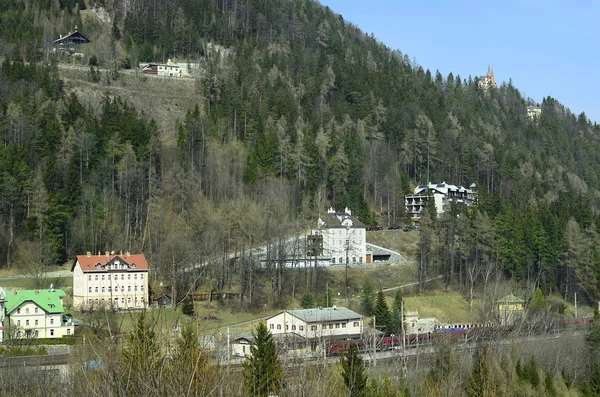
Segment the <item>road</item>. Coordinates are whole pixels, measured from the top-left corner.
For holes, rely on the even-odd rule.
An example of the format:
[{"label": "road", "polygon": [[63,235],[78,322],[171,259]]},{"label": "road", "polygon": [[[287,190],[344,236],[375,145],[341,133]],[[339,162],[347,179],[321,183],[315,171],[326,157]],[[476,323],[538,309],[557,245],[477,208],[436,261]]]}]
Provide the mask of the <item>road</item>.
[{"label": "road", "polygon": [[[62,270],[58,271],[54,271],[45,273],[44,276],[46,279],[71,277],[72,275],[71,270]],[[15,275],[3,277],[0,277],[0,282],[13,280],[24,279],[32,278],[32,276],[24,274],[19,274]]]}]

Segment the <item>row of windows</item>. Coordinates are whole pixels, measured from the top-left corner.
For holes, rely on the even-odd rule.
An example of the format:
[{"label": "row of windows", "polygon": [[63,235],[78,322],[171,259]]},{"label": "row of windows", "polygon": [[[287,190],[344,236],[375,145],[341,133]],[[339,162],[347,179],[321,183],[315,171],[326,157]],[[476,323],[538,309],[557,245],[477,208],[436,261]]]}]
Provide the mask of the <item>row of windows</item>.
[{"label": "row of windows", "polygon": [[[50,318],[49,323],[50,325],[54,325],[54,318]],[[25,326],[29,326],[30,324],[30,320],[28,319],[26,320],[25,321]],[[37,318],[34,322],[34,325],[37,326],[39,325],[39,321]],[[21,326],[21,320],[17,320],[17,326]]]},{"label": "row of windows", "polygon": [[[344,262],[344,258],[340,256],[338,264],[343,264]],[[357,263],[357,257],[352,257],[352,263]],[[337,258],[333,257],[331,259],[332,264],[334,264],[336,263],[336,259]],[[358,263],[363,263],[363,259],[362,257],[358,257]]]},{"label": "row of windows", "polygon": [[[105,300],[104,298],[100,300],[97,297],[95,300],[91,299],[88,299],[88,304],[91,305],[95,303],[97,305],[101,304],[104,305],[110,303],[110,300]],[[127,304],[131,305],[132,301],[136,305],[140,302],[143,304],[145,300],[144,300],[143,296],[138,302],[138,298],[136,297],[132,300],[131,296],[130,298],[127,298]],[[114,298],[114,304],[115,306],[119,306],[119,298]],[[125,298],[121,298],[121,305],[125,305]]]},{"label": "row of windows", "polygon": [[[24,332],[20,331],[18,331],[17,336],[20,337],[24,337],[22,336],[29,338],[32,336],[30,332],[28,331]],[[34,329],[33,336],[37,338],[39,335],[39,331]],[[69,335],[71,335],[71,329],[69,328],[67,328],[66,334]],[[50,329],[50,336],[54,336],[54,329]]]},{"label": "row of windows", "polygon": [[[339,328],[346,328],[347,323],[332,323],[328,324],[322,324],[322,330],[328,329]],[[316,325],[311,325],[310,328],[312,331],[316,331],[319,327]],[[360,322],[353,322],[353,327],[360,327]],[[276,329],[281,330],[283,325],[277,323]],[[299,324],[298,329],[300,331],[304,331],[304,326]],[[294,331],[296,330],[296,325],[292,325],[290,330]],[[275,329],[275,325],[276,324],[270,324],[270,329]],[[286,325],[285,329],[290,331],[289,325]]]},{"label": "row of windows", "polygon": [[[104,281],[106,280],[106,276],[110,281],[111,277],[110,275],[103,275],[105,274],[101,275],[101,280]],[[99,281],[99,275],[98,274],[94,275],[94,281]],[[133,277],[136,281],[138,278],[138,273],[134,273],[134,277]],[[141,273],[139,275],[141,280],[143,280],[145,274]],[[118,280],[119,276],[118,274],[114,274],[114,280]],[[121,280],[125,280],[125,274],[121,274]],[[88,281],[92,281],[92,275],[88,275]],[[127,274],[128,278],[126,279],[131,280],[131,274]]]},{"label": "row of windows", "polygon": [[[34,313],[38,313],[39,312],[38,307],[35,307],[34,309]],[[28,308],[26,308],[25,311],[26,314],[29,314],[30,313],[30,309]],[[17,314],[21,314],[21,308],[18,308],[17,310]]]},{"label": "row of windows", "polygon": [[[115,292],[115,293],[119,292],[119,288],[115,286],[113,292],[113,288],[110,286],[108,286],[108,293]],[[100,293],[106,293],[106,287],[102,286],[100,291],[102,292]],[[120,288],[121,293],[125,293],[125,286],[121,286],[121,290]],[[94,287],[94,291],[96,293],[100,292],[99,291],[99,287]],[[144,285],[140,286],[140,292],[144,292]],[[127,292],[132,292],[132,286],[128,286],[128,288]],[[88,287],[88,293],[92,293],[92,289],[93,287]],[[134,286],[134,292],[138,291],[138,285]]]}]

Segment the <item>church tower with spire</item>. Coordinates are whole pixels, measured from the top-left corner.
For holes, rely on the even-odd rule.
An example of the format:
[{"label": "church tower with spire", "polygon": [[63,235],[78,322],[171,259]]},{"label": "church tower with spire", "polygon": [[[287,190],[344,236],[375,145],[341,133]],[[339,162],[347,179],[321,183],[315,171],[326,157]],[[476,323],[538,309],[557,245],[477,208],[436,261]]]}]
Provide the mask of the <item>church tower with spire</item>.
[{"label": "church tower with spire", "polygon": [[494,74],[492,69],[488,64],[488,70],[486,75],[482,76],[479,77],[478,82],[479,87],[483,89],[487,89],[491,87],[496,87],[496,84]]}]

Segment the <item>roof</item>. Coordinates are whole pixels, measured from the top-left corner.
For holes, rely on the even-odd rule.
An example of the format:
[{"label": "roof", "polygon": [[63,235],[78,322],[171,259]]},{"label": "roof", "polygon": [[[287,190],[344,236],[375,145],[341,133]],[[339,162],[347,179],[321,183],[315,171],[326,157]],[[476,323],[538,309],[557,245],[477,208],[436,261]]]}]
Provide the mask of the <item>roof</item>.
[{"label": "roof", "polygon": [[356,218],[346,213],[328,213],[328,214],[321,216],[318,223],[320,227],[331,228],[344,228],[348,227],[357,228],[365,228],[365,225]]},{"label": "roof", "polygon": [[525,302],[524,299],[519,298],[511,294],[510,294],[498,300],[498,303],[523,303]]},{"label": "roof", "polygon": [[473,193],[473,191],[462,186],[458,186],[445,183],[447,182],[437,183],[430,183],[427,185],[421,185],[417,186],[414,190],[414,194],[417,194],[425,192],[428,190],[433,192],[433,193],[437,192],[446,195],[452,192],[467,193]]},{"label": "roof", "polygon": [[47,289],[45,290],[15,290],[11,293],[6,294],[6,302],[5,306],[7,315],[9,315],[24,303],[29,301],[34,303],[48,313],[60,313],[64,312],[61,300],[62,297],[66,296],[65,291],[58,289]]},{"label": "roof", "polygon": [[56,43],[69,42],[77,44],[83,44],[88,43],[91,41],[89,39],[84,36],[80,33],[79,32],[77,26],[75,26],[75,30],[67,35],[63,36],[53,42]]},{"label": "roof", "polygon": [[126,271],[141,271],[148,270],[149,266],[144,255],[142,254],[132,254],[118,255],[112,254],[106,255],[77,255],[72,267],[71,271],[73,271],[77,263],[79,263],[83,272],[95,272],[100,271],[107,272],[106,265],[109,264],[123,264],[127,265]]},{"label": "roof", "polygon": [[[363,316],[345,307],[330,307],[326,308],[316,308],[292,310],[287,310],[281,313],[287,313],[307,323],[317,323],[327,321],[336,321],[358,319],[362,319]],[[272,316],[271,318],[276,316]]]}]

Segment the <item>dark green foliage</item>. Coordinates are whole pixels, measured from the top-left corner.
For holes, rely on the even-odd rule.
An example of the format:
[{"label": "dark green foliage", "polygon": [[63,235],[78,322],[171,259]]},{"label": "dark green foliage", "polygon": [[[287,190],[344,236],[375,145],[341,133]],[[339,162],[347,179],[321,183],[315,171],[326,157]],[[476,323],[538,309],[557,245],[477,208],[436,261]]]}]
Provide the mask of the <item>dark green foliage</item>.
[{"label": "dark green foliage", "polygon": [[377,329],[381,331],[388,335],[391,321],[391,314],[385,298],[384,292],[380,289],[377,295],[375,306],[373,310],[373,316],[375,317],[376,325]]},{"label": "dark green foliage", "polygon": [[193,316],[195,312],[193,300],[188,295],[183,301],[182,306],[181,304],[182,312],[182,313],[189,316]]},{"label": "dark green foliage", "polygon": [[403,300],[401,291],[398,287],[395,294],[393,303],[391,317],[389,333],[397,335],[401,335],[402,329],[406,332],[405,316],[402,311],[407,309],[403,305]]},{"label": "dark green foliage", "polygon": [[260,322],[253,333],[253,342],[250,349],[250,353],[242,364],[243,373],[246,392],[249,396],[265,397],[272,393],[279,395],[284,386],[283,371],[278,356],[276,345],[272,335],[264,322]]},{"label": "dark green foliage", "polygon": [[301,306],[303,309],[314,308],[314,299],[311,293],[310,292],[306,292],[302,297],[301,302]]},{"label": "dark green foliage", "polygon": [[368,280],[363,287],[362,291],[361,302],[361,307],[362,313],[366,316],[372,316],[374,308],[374,289]]},{"label": "dark green foliage", "polygon": [[493,395],[493,383],[489,348],[487,345],[479,352],[478,352],[466,386],[467,395],[470,397],[487,397]]},{"label": "dark green foliage", "polygon": [[361,397],[365,396],[367,385],[367,377],[365,370],[364,363],[358,352],[356,345],[351,344],[348,350],[343,351],[340,357],[341,373],[348,391],[347,397]]},{"label": "dark green foliage", "polygon": [[545,388],[546,392],[549,397],[556,397],[558,396],[558,392],[554,383],[554,374],[552,370],[548,370],[545,374]]}]

